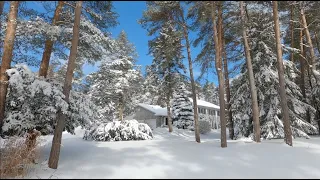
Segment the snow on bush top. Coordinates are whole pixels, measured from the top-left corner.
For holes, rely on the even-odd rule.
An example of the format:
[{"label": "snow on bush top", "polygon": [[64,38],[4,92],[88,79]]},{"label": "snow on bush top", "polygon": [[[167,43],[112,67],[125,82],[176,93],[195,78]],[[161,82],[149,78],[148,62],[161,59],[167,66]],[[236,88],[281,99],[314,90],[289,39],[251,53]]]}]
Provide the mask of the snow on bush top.
[{"label": "snow on bush top", "polygon": [[115,121],[106,123],[102,123],[99,125],[95,125],[91,127],[91,129],[86,131],[84,135],[83,139],[87,140],[102,141],[118,141],[139,140],[145,140],[152,139],[153,137],[152,131],[150,127],[148,125],[144,123],[139,123],[138,121],[134,120],[125,120],[123,121]]}]

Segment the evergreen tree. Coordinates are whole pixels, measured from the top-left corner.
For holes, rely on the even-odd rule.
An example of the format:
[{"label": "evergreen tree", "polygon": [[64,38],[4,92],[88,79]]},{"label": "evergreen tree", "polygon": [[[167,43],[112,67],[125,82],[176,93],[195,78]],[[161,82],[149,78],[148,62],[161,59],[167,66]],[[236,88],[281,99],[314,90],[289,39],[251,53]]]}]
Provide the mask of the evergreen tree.
[{"label": "evergreen tree", "polygon": [[142,25],[142,26],[148,30],[148,35],[153,35],[159,33],[165,23],[171,22],[173,27],[177,28],[177,31],[181,32],[185,41],[185,45],[187,52],[187,56],[191,83],[194,113],[195,129],[195,138],[196,142],[200,143],[200,137],[198,125],[198,114],[196,92],[196,87],[193,72],[193,63],[191,55],[191,44],[189,40],[189,27],[186,18],[184,9],[186,9],[185,3],[177,1],[148,1],[147,4],[147,10],[143,13],[143,17],[139,21]]},{"label": "evergreen tree", "polygon": [[190,100],[189,99],[190,92],[186,90],[186,88],[184,84],[183,83],[179,83],[178,86],[173,95],[172,106],[172,110],[173,124],[178,128],[182,128],[184,129],[189,128],[193,128],[193,122],[194,118],[192,104]]},{"label": "evergreen tree", "polygon": [[153,66],[160,80],[160,84],[161,89],[162,97],[165,97],[165,101],[166,103],[169,120],[168,119],[169,125],[169,132],[172,132],[170,100],[171,100],[173,93],[173,89],[176,83],[175,74],[180,72],[178,71],[185,68],[182,63],[182,57],[183,59],[182,53],[181,34],[177,31],[175,29],[172,22],[170,21],[163,25],[158,37],[153,40],[149,42],[150,51],[154,57],[153,62]]},{"label": "evergreen tree", "polygon": [[[260,12],[250,11],[250,17],[251,21],[248,36],[251,41],[251,50],[253,70],[257,90],[260,112],[261,138],[284,138],[284,132],[281,114],[280,98],[278,90],[279,82],[278,78],[276,50],[274,33],[272,16],[266,12]],[[314,108],[303,102],[303,98],[299,87],[293,80],[298,77],[298,71],[292,62],[284,61],[284,68],[286,88],[286,93],[288,102],[290,122],[292,131],[294,137],[308,137],[308,134],[316,134],[316,128],[304,119],[306,113],[308,109],[314,112]],[[244,65],[243,64],[241,74],[236,78],[232,82],[232,110],[234,112],[235,132],[235,137],[238,138],[242,136],[251,136],[253,132],[252,111],[251,107],[252,105],[250,93],[249,83],[247,80],[248,76]]]},{"label": "evergreen tree", "polygon": [[142,87],[142,76],[140,70],[134,69],[135,65],[132,63],[135,62],[136,52],[132,44],[127,40],[125,32],[121,32],[116,41],[115,53],[110,57],[101,61],[98,71],[89,75],[87,79],[91,86],[91,87],[88,93],[96,104],[100,109],[101,113],[109,120],[117,119],[122,120],[124,116],[129,115],[133,110],[138,102],[137,100],[133,100]]},{"label": "evergreen tree", "polygon": [[207,80],[202,89],[203,98],[200,98],[208,102],[218,105],[219,103],[219,98],[218,89],[214,84],[213,82],[210,82]]}]

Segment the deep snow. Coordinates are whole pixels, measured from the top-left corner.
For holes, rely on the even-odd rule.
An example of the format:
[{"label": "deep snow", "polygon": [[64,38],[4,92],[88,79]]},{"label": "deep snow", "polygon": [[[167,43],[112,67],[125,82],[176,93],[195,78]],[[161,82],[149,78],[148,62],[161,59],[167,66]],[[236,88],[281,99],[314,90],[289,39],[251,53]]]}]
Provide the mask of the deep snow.
[{"label": "deep snow", "polygon": [[63,137],[58,170],[54,170],[47,168],[47,161],[50,151],[52,136],[43,137],[43,156],[42,162],[33,173],[28,177],[37,178],[137,178],[320,178],[320,137],[313,137],[310,139],[294,139],[294,147],[290,147],[283,143],[283,139],[273,140],[265,140],[258,144],[246,139],[236,140],[228,140],[228,148],[220,148],[220,135],[218,130],[212,130],[208,135],[201,135],[201,144],[196,143],[194,139],[194,132],[180,129],[175,129],[170,135],[166,128],[158,128],[153,131],[155,137],[153,140],[135,141],[107,142],[102,142],[86,141],[82,139],[83,130],[76,128],[76,135],[71,135],[64,132]]}]

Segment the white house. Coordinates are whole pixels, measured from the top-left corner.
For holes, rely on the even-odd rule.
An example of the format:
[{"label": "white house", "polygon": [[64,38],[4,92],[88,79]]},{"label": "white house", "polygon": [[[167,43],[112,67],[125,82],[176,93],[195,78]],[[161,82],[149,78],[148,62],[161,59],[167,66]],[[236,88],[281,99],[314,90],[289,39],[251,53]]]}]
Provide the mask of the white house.
[{"label": "white house", "polygon": [[[157,105],[151,105],[139,103],[135,110],[135,111],[134,115],[126,118],[124,119],[136,119],[137,121],[145,123],[149,125],[152,129],[163,126],[164,125],[168,125],[167,113],[167,109],[161,107]],[[197,100],[199,114],[202,114],[208,116],[208,118],[211,122],[211,127],[217,129],[220,123],[220,115],[219,111],[220,107],[214,104],[201,100]],[[191,102],[193,102],[193,98],[189,98]]]}]

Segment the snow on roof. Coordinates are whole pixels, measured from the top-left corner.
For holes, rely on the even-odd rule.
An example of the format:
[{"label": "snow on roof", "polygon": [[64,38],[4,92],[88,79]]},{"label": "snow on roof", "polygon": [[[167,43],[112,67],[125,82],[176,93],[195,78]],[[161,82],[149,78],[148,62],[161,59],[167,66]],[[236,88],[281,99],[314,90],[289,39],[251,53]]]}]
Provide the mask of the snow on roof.
[{"label": "snow on roof", "polygon": [[[208,107],[216,109],[220,109],[220,107],[219,106],[206,101],[201,100],[197,99],[197,105],[199,106]],[[191,98],[188,99],[192,102],[193,102],[193,99]]]},{"label": "snow on roof", "polygon": [[156,117],[157,116],[167,116],[167,109],[165,108],[163,108],[157,105],[151,105],[139,103],[138,105],[141,107],[145,108],[145,109],[150,111],[154,113]]}]

